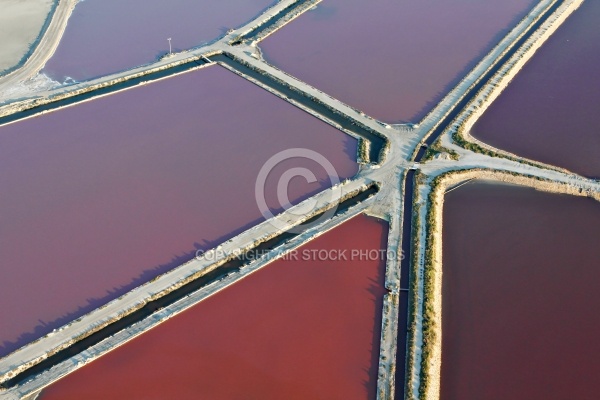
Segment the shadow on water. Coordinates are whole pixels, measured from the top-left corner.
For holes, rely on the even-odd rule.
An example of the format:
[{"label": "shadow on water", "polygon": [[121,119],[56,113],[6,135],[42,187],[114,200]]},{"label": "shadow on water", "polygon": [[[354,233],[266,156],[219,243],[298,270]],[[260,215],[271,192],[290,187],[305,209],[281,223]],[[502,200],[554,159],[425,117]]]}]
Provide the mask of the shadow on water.
[{"label": "shadow on water", "polygon": [[[262,217],[245,224],[226,234],[211,240],[205,240],[193,243],[188,251],[178,255],[173,255],[169,262],[157,265],[146,269],[128,283],[108,290],[105,296],[86,299],[86,304],[60,317],[50,321],[39,320],[39,324],[30,332],[24,333],[12,341],[3,341],[0,345],[0,357],[5,356],[25,345],[40,338],[74,320],[104,305],[139,286],[193,259],[198,250],[206,251],[224,242],[261,223],[266,219]],[[320,180],[317,188],[303,195],[291,204],[287,204],[277,208],[271,208],[270,211],[275,215],[281,212],[286,208],[305,200],[331,186],[331,182],[325,178]],[[356,158],[356,149],[353,140],[346,140],[345,151]]]},{"label": "shadow on water", "polygon": [[406,355],[408,331],[408,324],[409,302],[408,291],[404,290],[408,288],[410,284],[410,259],[412,239],[413,196],[414,192],[414,179],[415,171],[409,170],[406,175],[404,183],[404,194],[403,215],[401,252],[403,256],[400,263],[400,282],[399,307],[397,331],[396,367],[395,378],[395,400],[403,400],[405,396],[406,366]]},{"label": "shadow on water", "polygon": [[[251,40],[256,38],[260,38],[263,34],[289,15],[295,12],[293,10],[303,7],[307,0],[301,0],[293,3],[286,7],[256,29],[244,35],[237,40],[230,44],[236,45],[240,43],[245,40]],[[250,20],[256,19],[262,12],[254,18]],[[271,4],[274,5],[275,3]]]},{"label": "shadow on water", "polygon": [[349,159],[354,161],[357,160],[358,155],[357,151],[358,141],[355,139],[346,135],[345,134],[344,143],[344,147],[343,151],[349,158]]},{"label": "shadow on water", "polygon": [[507,27],[495,35],[483,48],[483,49],[468,62],[463,69],[458,72],[453,80],[446,85],[414,115],[410,121],[403,121],[400,123],[417,123],[423,120],[429,112],[437,106],[441,100],[455,88],[477,65],[527,14],[532,10],[536,3],[537,2],[532,2],[528,7],[525,14],[521,14],[511,20]]},{"label": "shadow on water", "polygon": [[[370,362],[369,367],[363,369],[368,379],[364,380],[363,384],[368,395],[368,400],[373,400],[377,398],[377,387],[380,349],[382,316],[383,306],[383,296],[381,292],[384,291],[384,279],[385,273],[383,268],[378,280],[371,279],[371,284],[366,291],[371,294],[375,310],[373,321],[372,335],[370,351]],[[380,248],[384,250],[385,246]]]},{"label": "shadow on water", "polygon": [[227,234],[209,241],[205,240],[201,243],[196,242],[192,244],[190,251],[177,255],[173,255],[170,261],[147,269],[127,283],[108,290],[105,296],[86,299],[86,304],[78,307],[77,309],[51,321],[45,321],[39,320],[39,324],[30,332],[24,333],[13,341],[4,341],[0,346],[0,356],[4,356],[37,339],[44,336],[52,331],[104,305],[139,286],[193,259],[198,250],[205,251],[218,245],[264,221],[262,217]]},{"label": "shadow on water", "polygon": [[[298,226],[305,228],[298,231],[284,232],[257,245],[241,256],[228,259],[224,264],[170,292],[155,300],[150,301],[140,308],[112,323],[87,336],[68,347],[39,362],[0,385],[0,387],[11,387],[33,377],[97,344],[136,323],[143,320],[162,308],[169,306],[209,284],[222,279],[226,276],[237,271],[254,260],[254,254],[264,254],[289,241],[299,235],[326,212],[324,209]],[[366,200],[376,194],[380,189],[375,183],[353,196],[339,203],[334,215],[342,214],[352,207]],[[175,259],[186,261],[195,256],[195,250],[193,253],[178,257]],[[223,237],[214,241],[214,243],[224,242]],[[179,264],[175,261],[167,265],[172,267]],[[127,287],[136,287],[133,283]],[[156,270],[153,275],[159,275]]]},{"label": "shadow on water", "polygon": [[395,400],[401,400],[405,398],[406,364],[408,329],[408,305],[409,303],[408,292],[402,291],[399,295],[399,303],[400,311],[398,317],[397,359],[396,368],[396,375]]},{"label": "shadow on water", "polygon": [[[375,400],[377,397],[377,387],[380,349],[381,343],[381,328],[382,324],[384,296],[386,292],[385,286],[386,260],[381,260],[378,269],[378,273],[376,278],[369,278],[370,284],[365,290],[370,294],[369,298],[373,301],[374,311],[374,315],[372,323],[372,335],[370,351],[370,363],[368,368],[364,368],[363,370],[367,377],[363,382],[369,400]],[[380,243],[377,249],[387,249],[387,243],[389,227],[387,223],[381,223],[385,226],[381,233]]]},{"label": "shadow on water", "polygon": [[[49,111],[74,104],[100,96],[110,94],[117,91],[130,88],[144,82],[148,82],[167,77],[177,73],[181,73],[194,69],[208,63],[204,60],[193,60],[182,64],[165,69],[158,70],[135,78],[128,79],[122,82],[112,85],[105,86],[58,100],[55,100],[45,104],[35,106],[15,113],[0,117],[0,125],[14,122],[29,117],[35,116],[45,111]],[[27,100],[26,97],[21,99],[11,99],[10,102]],[[65,85],[64,90],[70,87]],[[4,104],[0,102],[0,105]]]},{"label": "shadow on water", "polygon": [[387,141],[384,137],[379,135],[376,131],[345,115],[340,113],[326,105],[318,99],[313,97],[290,86],[286,83],[273,76],[264,74],[231,55],[225,53],[212,56],[211,59],[229,67],[241,73],[246,75],[280,93],[309,109],[333,121],[346,130],[369,141],[371,145],[369,155],[371,162],[380,163],[381,152]]},{"label": "shadow on water", "polygon": [[[525,43],[531,36],[564,2],[564,0],[559,0],[543,12],[537,20],[509,47],[505,53],[498,58],[476,84],[466,91],[463,97],[453,105],[448,113],[440,122],[435,129],[428,134],[423,142],[429,146],[443,133],[446,128],[460,113],[486,84],[508,61]],[[422,146],[414,160],[415,161],[420,161],[424,154],[426,149]]]},{"label": "shadow on water", "polygon": [[317,5],[317,6],[313,11],[311,15],[316,19],[320,21],[326,21],[331,19],[335,17],[335,15],[339,12],[339,8],[335,6],[326,3],[322,3]]}]

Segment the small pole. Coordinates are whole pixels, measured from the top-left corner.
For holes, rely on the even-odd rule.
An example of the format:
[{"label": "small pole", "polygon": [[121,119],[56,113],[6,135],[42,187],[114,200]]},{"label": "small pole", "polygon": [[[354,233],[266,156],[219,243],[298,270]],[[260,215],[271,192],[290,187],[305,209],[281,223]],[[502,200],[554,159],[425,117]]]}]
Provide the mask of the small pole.
[{"label": "small pole", "polygon": [[169,43],[169,54],[172,54],[171,39],[173,38],[169,38],[167,39]]}]

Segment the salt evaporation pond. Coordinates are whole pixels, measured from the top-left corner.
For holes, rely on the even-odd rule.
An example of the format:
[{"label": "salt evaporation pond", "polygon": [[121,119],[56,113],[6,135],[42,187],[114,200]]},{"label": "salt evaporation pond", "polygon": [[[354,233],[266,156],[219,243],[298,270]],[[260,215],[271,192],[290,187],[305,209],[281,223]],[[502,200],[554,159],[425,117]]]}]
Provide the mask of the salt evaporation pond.
[{"label": "salt evaporation pond", "polygon": [[86,0],[78,3],[68,23],[67,28],[56,52],[42,71],[52,78],[61,82],[68,77],[80,81],[124,70],[155,61],[169,51],[168,37],[172,39],[173,51],[180,51],[201,45],[225,34],[228,29],[238,27],[249,21],[275,2],[274,0],[207,0],[197,1],[175,0],[166,1],[158,0]]},{"label": "salt evaporation pond", "polygon": [[600,178],[600,135],[598,129],[600,122],[598,107],[600,103],[600,22],[600,1],[585,1],[581,7],[567,19],[517,75],[508,87],[475,124],[472,134],[487,143],[522,156],[563,167],[586,176]]},{"label": "salt evaporation pond", "polygon": [[[384,292],[385,260],[377,257],[351,257],[351,251],[386,249],[387,223],[364,216],[359,216],[303,246],[297,253],[298,260],[289,259],[277,261],[243,280],[77,371],[51,386],[41,395],[43,400],[62,399],[199,399],[245,399],[278,400],[335,399],[356,400],[375,399],[382,305]],[[303,260],[304,254],[322,250],[348,253],[347,261],[326,260],[320,257]]]},{"label": "salt evaporation pond", "polygon": [[597,236],[600,223],[600,203],[591,199],[544,193],[527,188],[479,183],[470,183],[448,194],[444,205],[441,399],[595,399],[600,388],[597,380],[589,378],[600,368],[598,333],[600,328],[597,306],[600,302],[600,243]]},{"label": "salt evaporation pond", "polygon": [[484,1],[460,0],[380,0],[376,1],[356,0],[324,0],[312,11],[306,13],[260,43],[267,61],[348,104],[357,108],[376,118],[389,122],[417,122],[500,40],[537,2],[532,0]]},{"label": "salt evaporation pond", "polygon": [[[255,181],[262,166],[273,155],[288,148],[303,147],[319,152],[333,164],[342,179],[357,173],[355,140],[219,66],[214,66],[122,92],[0,127],[0,299],[0,355],[4,355],[193,257],[196,249],[208,249],[263,220],[255,201]],[[308,184],[303,178],[293,178],[289,187],[289,199],[296,201],[331,185],[326,170],[310,160],[294,158],[282,163],[274,169],[266,184],[267,202],[276,207],[276,184],[286,169],[305,166],[317,176],[318,182]]]}]

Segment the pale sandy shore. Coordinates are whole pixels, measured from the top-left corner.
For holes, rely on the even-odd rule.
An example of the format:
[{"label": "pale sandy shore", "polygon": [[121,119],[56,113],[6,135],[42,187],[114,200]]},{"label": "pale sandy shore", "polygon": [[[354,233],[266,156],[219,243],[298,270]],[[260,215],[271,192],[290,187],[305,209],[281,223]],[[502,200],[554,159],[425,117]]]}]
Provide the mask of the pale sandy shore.
[{"label": "pale sandy shore", "polygon": [[[4,0],[0,0],[0,7],[5,3],[37,3],[43,1],[48,1],[51,6],[38,35],[31,44],[23,57],[14,68],[7,70],[0,74],[0,98],[12,97],[30,94],[53,86],[53,82],[49,82],[48,78],[38,73],[44,66],[47,61],[54,53],[66,28],[68,20],[78,0]],[[2,12],[2,16],[7,15],[14,20],[16,14],[4,13],[4,9],[0,8]],[[3,19],[0,16],[0,27]]]},{"label": "pale sandy shore", "polygon": [[24,60],[30,53],[38,38],[42,33],[54,5],[55,0],[0,0],[0,75],[14,68]]}]

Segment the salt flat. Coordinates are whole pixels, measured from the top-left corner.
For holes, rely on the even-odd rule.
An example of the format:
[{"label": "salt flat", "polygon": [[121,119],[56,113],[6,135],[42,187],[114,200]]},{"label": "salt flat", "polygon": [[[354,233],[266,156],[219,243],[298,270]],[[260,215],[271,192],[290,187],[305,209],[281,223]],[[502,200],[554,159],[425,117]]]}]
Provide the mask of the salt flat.
[{"label": "salt flat", "polygon": [[17,66],[30,51],[39,36],[47,18],[48,18],[54,2],[53,0],[0,0],[0,74]]}]

